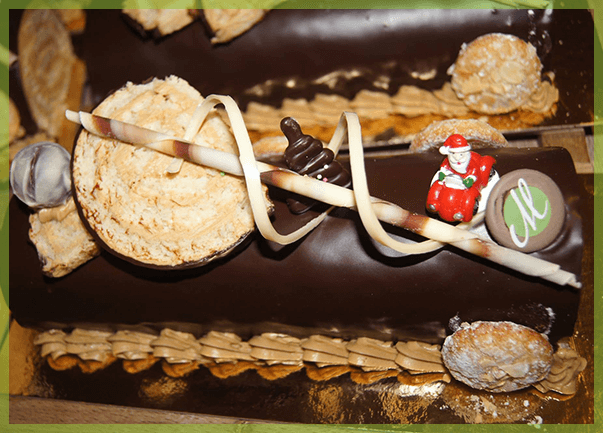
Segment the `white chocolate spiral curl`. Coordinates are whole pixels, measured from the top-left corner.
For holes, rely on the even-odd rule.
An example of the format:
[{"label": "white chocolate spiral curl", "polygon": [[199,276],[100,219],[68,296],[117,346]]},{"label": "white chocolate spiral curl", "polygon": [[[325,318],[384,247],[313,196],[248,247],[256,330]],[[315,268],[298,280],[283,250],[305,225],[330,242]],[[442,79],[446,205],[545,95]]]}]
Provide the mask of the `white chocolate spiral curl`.
[{"label": "white chocolate spiral curl", "polygon": [[[231,97],[220,95],[210,95],[199,105],[188,126],[187,131],[198,130],[211,110],[217,105],[224,104],[239,151],[239,156],[200,146],[134,125],[82,112],[66,111],[68,120],[82,124],[85,129],[94,134],[149,148],[199,164],[209,166],[233,175],[244,176],[256,224],[261,234],[267,239],[282,244],[288,244],[296,241],[308,233],[326,217],[325,212],[291,234],[283,235],[276,231],[267,212],[261,187],[262,182],[333,205],[357,210],[368,233],[379,242],[397,251],[407,254],[417,254],[432,251],[447,243],[468,252],[527,275],[542,278],[560,285],[569,285],[576,288],[582,287],[575,275],[561,269],[559,265],[500,246],[465,230],[428,217],[408,211],[392,203],[369,196],[367,184],[359,119],[356,114],[344,112],[328,146],[336,154],[346,135],[349,143],[354,191],[255,160],[252,145],[240,110]],[[430,240],[414,244],[399,242],[390,237],[381,226],[379,220],[424,236]]]}]

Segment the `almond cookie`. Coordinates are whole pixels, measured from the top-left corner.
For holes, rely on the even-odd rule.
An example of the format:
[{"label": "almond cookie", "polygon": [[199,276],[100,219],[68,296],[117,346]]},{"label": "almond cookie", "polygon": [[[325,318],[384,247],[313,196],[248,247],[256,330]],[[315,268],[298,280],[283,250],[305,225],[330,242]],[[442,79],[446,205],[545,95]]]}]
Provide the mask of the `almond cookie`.
[{"label": "almond cookie", "polygon": [[141,27],[144,32],[156,33],[160,38],[180,30],[193,22],[196,18],[186,9],[124,9],[121,11]]},{"label": "almond cookie", "polygon": [[458,97],[463,100],[468,107],[478,112],[489,114],[498,114],[507,113],[521,107],[540,86],[542,65],[539,59],[534,46],[513,35],[497,33],[492,33],[480,37],[468,44],[463,45],[456,61],[449,69],[448,73],[452,76],[451,83]]},{"label": "almond cookie", "polygon": [[550,371],[553,361],[553,349],[545,336],[527,327],[510,322],[478,322],[470,324],[464,323],[455,333],[445,339],[442,349],[442,355],[444,363],[454,378],[474,388],[495,392],[510,392],[527,387],[544,379]]},{"label": "almond cookie", "polygon": [[475,119],[450,119],[448,120],[434,122],[419,132],[413,139],[410,146],[410,151],[415,152],[420,152],[425,151],[431,148],[439,148],[452,134],[461,134],[467,141],[471,143],[472,148],[489,147],[506,147],[508,143],[504,136],[496,129],[485,122]]},{"label": "almond cookie", "polygon": [[205,18],[214,35],[210,41],[214,44],[225,43],[246,32],[263,19],[268,10],[262,9],[205,9],[204,14]]},{"label": "almond cookie", "polygon": [[66,204],[54,208],[44,209],[30,215],[29,219],[30,223],[29,237],[36,248],[43,272],[48,277],[58,278],[66,275],[100,254],[100,248],[83,225],[76,209],[72,197]]},{"label": "almond cookie", "polygon": [[[244,179],[222,173],[218,170],[184,161],[178,173],[167,171],[174,158],[152,150],[104,138],[82,131],[73,154],[73,183],[78,204],[85,221],[104,246],[117,255],[135,263],[152,267],[173,268],[201,265],[226,254],[243,241],[254,229],[255,225]],[[183,137],[196,107],[203,101],[202,96],[184,80],[173,76],[163,80],[155,79],[146,84],[136,85],[129,83],[101,103],[93,112],[98,115],[127,122],[179,138]],[[191,141],[197,144],[232,153],[239,152],[229,128],[216,113],[211,113]]]},{"label": "almond cookie", "polygon": [[67,120],[64,115],[66,109],[76,110],[79,108],[85,75],[85,65],[75,54],[70,34],[61,20],[59,12],[54,10],[30,9],[23,13],[19,29],[18,40],[19,71],[24,94],[32,117],[39,129],[46,132],[70,151],[78,127]]}]

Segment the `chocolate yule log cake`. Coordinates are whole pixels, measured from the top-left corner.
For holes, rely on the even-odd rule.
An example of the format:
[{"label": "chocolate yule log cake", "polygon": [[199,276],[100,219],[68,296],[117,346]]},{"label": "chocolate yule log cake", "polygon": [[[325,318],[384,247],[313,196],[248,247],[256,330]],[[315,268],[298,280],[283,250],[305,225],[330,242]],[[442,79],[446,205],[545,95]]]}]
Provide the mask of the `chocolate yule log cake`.
[{"label": "chocolate yule log cake", "polygon": [[[291,115],[305,122],[307,132],[325,141],[329,139],[341,112],[347,109],[360,115],[367,144],[388,141],[408,142],[413,135],[432,121],[453,117],[487,117],[496,128],[504,132],[560,124],[570,125],[588,122],[592,115],[584,104],[569,101],[591,88],[593,65],[592,53],[593,34],[592,19],[586,10],[571,10],[465,10],[461,12],[445,10],[272,10],[247,31],[226,43],[211,42],[212,31],[202,13],[194,22],[175,32],[155,39],[150,32],[139,33],[132,28],[141,27],[126,14],[108,10],[88,13],[84,33],[73,37],[75,54],[86,63],[90,103],[94,106],[128,81],[141,82],[153,76],[163,77],[173,74],[183,78],[204,95],[213,93],[233,95],[243,111],[252,138],[280,134],[277,125],[281,118]],[[538,76],[543,85],[511,115],[495,111],[483,112],[467,106],[450,87],[453,64],[462,46],[488,33],[511,34],[531,44],[542,63]],[[509,71],[501,70],[500,82],[513,83],[517,78]],[[106,46],[120,46],[120,55],[116,56]],[[580,80],[573,79],[570,69],[580,70]]]},{"label": "chocolate yule log cake", "polygon": [[[88,111],[128,81],[142,82],[154,76],[176,75],[183,78],[204,95],[213,93],[233,96],[243,111],[252,140],[281,135],[277,125],[282,117],[292,116],[305,123],[306,132],[324,141],[330,138],[340,113],[345,110],[359,113],[366,145],[408,143],[414,134],[434,121],[453,117],[485,119],[502,132],[534,130],[561,125],[586,125],[592,123],[592,110],[581,99],[581,95],[592,92],[593,72],[593,24],[590,12],[583,10],[419,10],[271,10],[259,18],[235,11],[216,28],[206,11],[189,11],[191,16],[178,16],[183,28],[158,37],[153,31],[142,30],[131,14],[113,10],[88,11],[74,31],[71,16],[54,17],[41,11],[27,15],[18,10],[10,10],[11,51],[18,52],[17,40],[21,39],[23,55],[19,69],[11,78],[18,81],[17,75],[32,77],[32,84],[23,85],[35,121],[43,131],[58,132],[49,123],[51,100],[44,96],[47,92],[66,103],[64,91],[71,86],[72,94],[83,94],[82,102]],[[452,67],[464,47],[479,37],[494,33],[514,36],[529,44],[540,62],[523,78],[514,72],[515,59],[497,73],[501,86],[486,81],[468,84],[500,96],[526,79],[539,78],[527,86],[530,98],[518,98],[519,104],[482,110],[470,102],[471,97],[461,91],[459,75],[470,62],[455,71]],[[52,65],[51,71],[69,78],[68,66],[74,69],[74,78],[56,87],[42,85],[46,76],[38,74],[36,47],[50,34],[61,34],[60,40],[45,42],[60,48],[57,58],[69,66]],[[247,30],[226,42],[211,37],[222,30],[238,26],[242,22],[249,26]],[[525,48],[507,51],[493,45],[491,50],[512,59]],[[28,113],[22,113],[23,125],[31,132],[37,132]],[[11,98],[23,103],[20,84]],[[120,46],[119,56],[106,46]],[[67,30],[58,31],[62,19]],[[85,77],[85,91],[78,89]],[[345,22],[343,29],[332,24]],[[19,28],[26,29],[19,38]]]},{"label": "chocolate yule log cake", "polygon": [[[532,398],[560,400],[574,397],[587,363],[573,341],[585,290],[592,290],[584,252],[592,232],[591,204],[574,156],[563,147],[513,147],[509,137],[571,125],[581,127],[593,122],[592,86],[559,65],[559,52],[575,48],[566,18],[587,19],[575,11],[430,11],[429,20],[450,32],[435,45],[426,35],[434,32],[416,22],[426,11],[271,11],[248,15],[231,34],[212,27],[215,17],[198,10],[172,16],[158,28],[140,26],[145,17],[131,11],[87,11],[85,30],[69,37],[87,72],[83,103],[63,110],[66,123],[81,126],[67,153],[55,134],[16,153],[11,168],[10,239],[10,308],[16,323],[36,331],[34,343],[45,374],[56,388],[109,380],[138,389],[138,397],[117,404],[195,411],[204,410],[192,386],[228,393],[239,388],[243,400],[268,391],[310,395],[314,382],[362,393],[380,385],[379,399],[400,391],[453,412],[451,416],[416,415],[439,422],[484,422],[464,414],[463,393],[474,396],[489,414],[488,422],[526,422]],[[315,412],[326,396],[318,396],[297,416],[242,411],[241,416],[309,422],[384,422],[380,417],[335,416],[338,410]],[[186,390],[157,404],[148,383],[179,380]],[[32,104],[25,63],[14,77],[16,93]],[[112,38],[122,41],[120,57],[105,48]],[[515,391],[524,407],[514,413],[514,402],[501,400]],[[115,23],[105,39],[98,37],[100,23]],[[120,69],[110,65],[124,55],[131,60]],[[218,408],[215,414],[232,415],[233,408]],[[12,15],[26,23],[30,12]],[[275,65],[274,51],[283,58]],[[592,78],[592,65],[583,67]]]}]

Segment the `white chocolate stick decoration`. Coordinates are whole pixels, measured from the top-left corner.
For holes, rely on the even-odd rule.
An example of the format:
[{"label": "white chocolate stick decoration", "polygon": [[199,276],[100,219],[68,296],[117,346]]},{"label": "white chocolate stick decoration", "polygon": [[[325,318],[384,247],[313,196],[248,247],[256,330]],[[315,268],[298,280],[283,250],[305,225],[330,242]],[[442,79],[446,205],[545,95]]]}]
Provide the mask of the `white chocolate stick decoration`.
[{"label": "white chocolate stick decoration", "polygon": [[[425,253],[441,247],[445,243],[527,275],[542,278],[560,285],[569,285],[576,288],[582,287],[575,275],[561,269],[559,265],[501,246],[467,231],[428,217],[408,211],[392,203],[369,196],[364,161],[360,124],[356,114],[344,112],[328,146],[336,154],[347,133],[354,190],[348,189],[255,160],[252,145],[239,108],[230,96],[210,95],[197,108],[186,131],[198,131],[210,111],[218,104],[224,104],[239,150],[239,156],[205,147],[134,125],[82,112],[66,111],[66,118],[80,124],[90,133],[145,147],[195,163],[208,166],[233,175],[244,176],[252,208],[253,216],[259,231],[267,239],[283,244],[294,242],[316,227],[325,218],[326,212],[292,234],[282,235],[275,230],[267,213],[261,186],[262,182],[339,207],[345,207],[357,210],[368,233],[377,241],[397,251],[408,254]],[[385,231],[378,220],[406,229],[430,239],[424,242],[413,244],[395,241]]]}]

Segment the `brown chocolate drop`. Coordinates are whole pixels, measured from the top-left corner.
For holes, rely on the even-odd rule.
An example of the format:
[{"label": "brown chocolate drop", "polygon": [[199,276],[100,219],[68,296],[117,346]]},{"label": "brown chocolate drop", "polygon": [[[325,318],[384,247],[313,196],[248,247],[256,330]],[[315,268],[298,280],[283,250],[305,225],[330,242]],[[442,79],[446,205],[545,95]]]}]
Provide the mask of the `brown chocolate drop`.
[{"label": "brown chocolate drop", "polygon": [[[300,126],[292,117],[287,117],[281,120],[281,129],[289,143],[284,153],[284,158],[288,168],[302,175],[307,175],[320,180],[345,187],[351,186],[351,176],[335,158],[333,151],[324,148],[322,142],[309,135],[303,134]],[[304,197],[286,200],[292,213],[300,214],[305,212],[315,205],[317,201]]]}]

